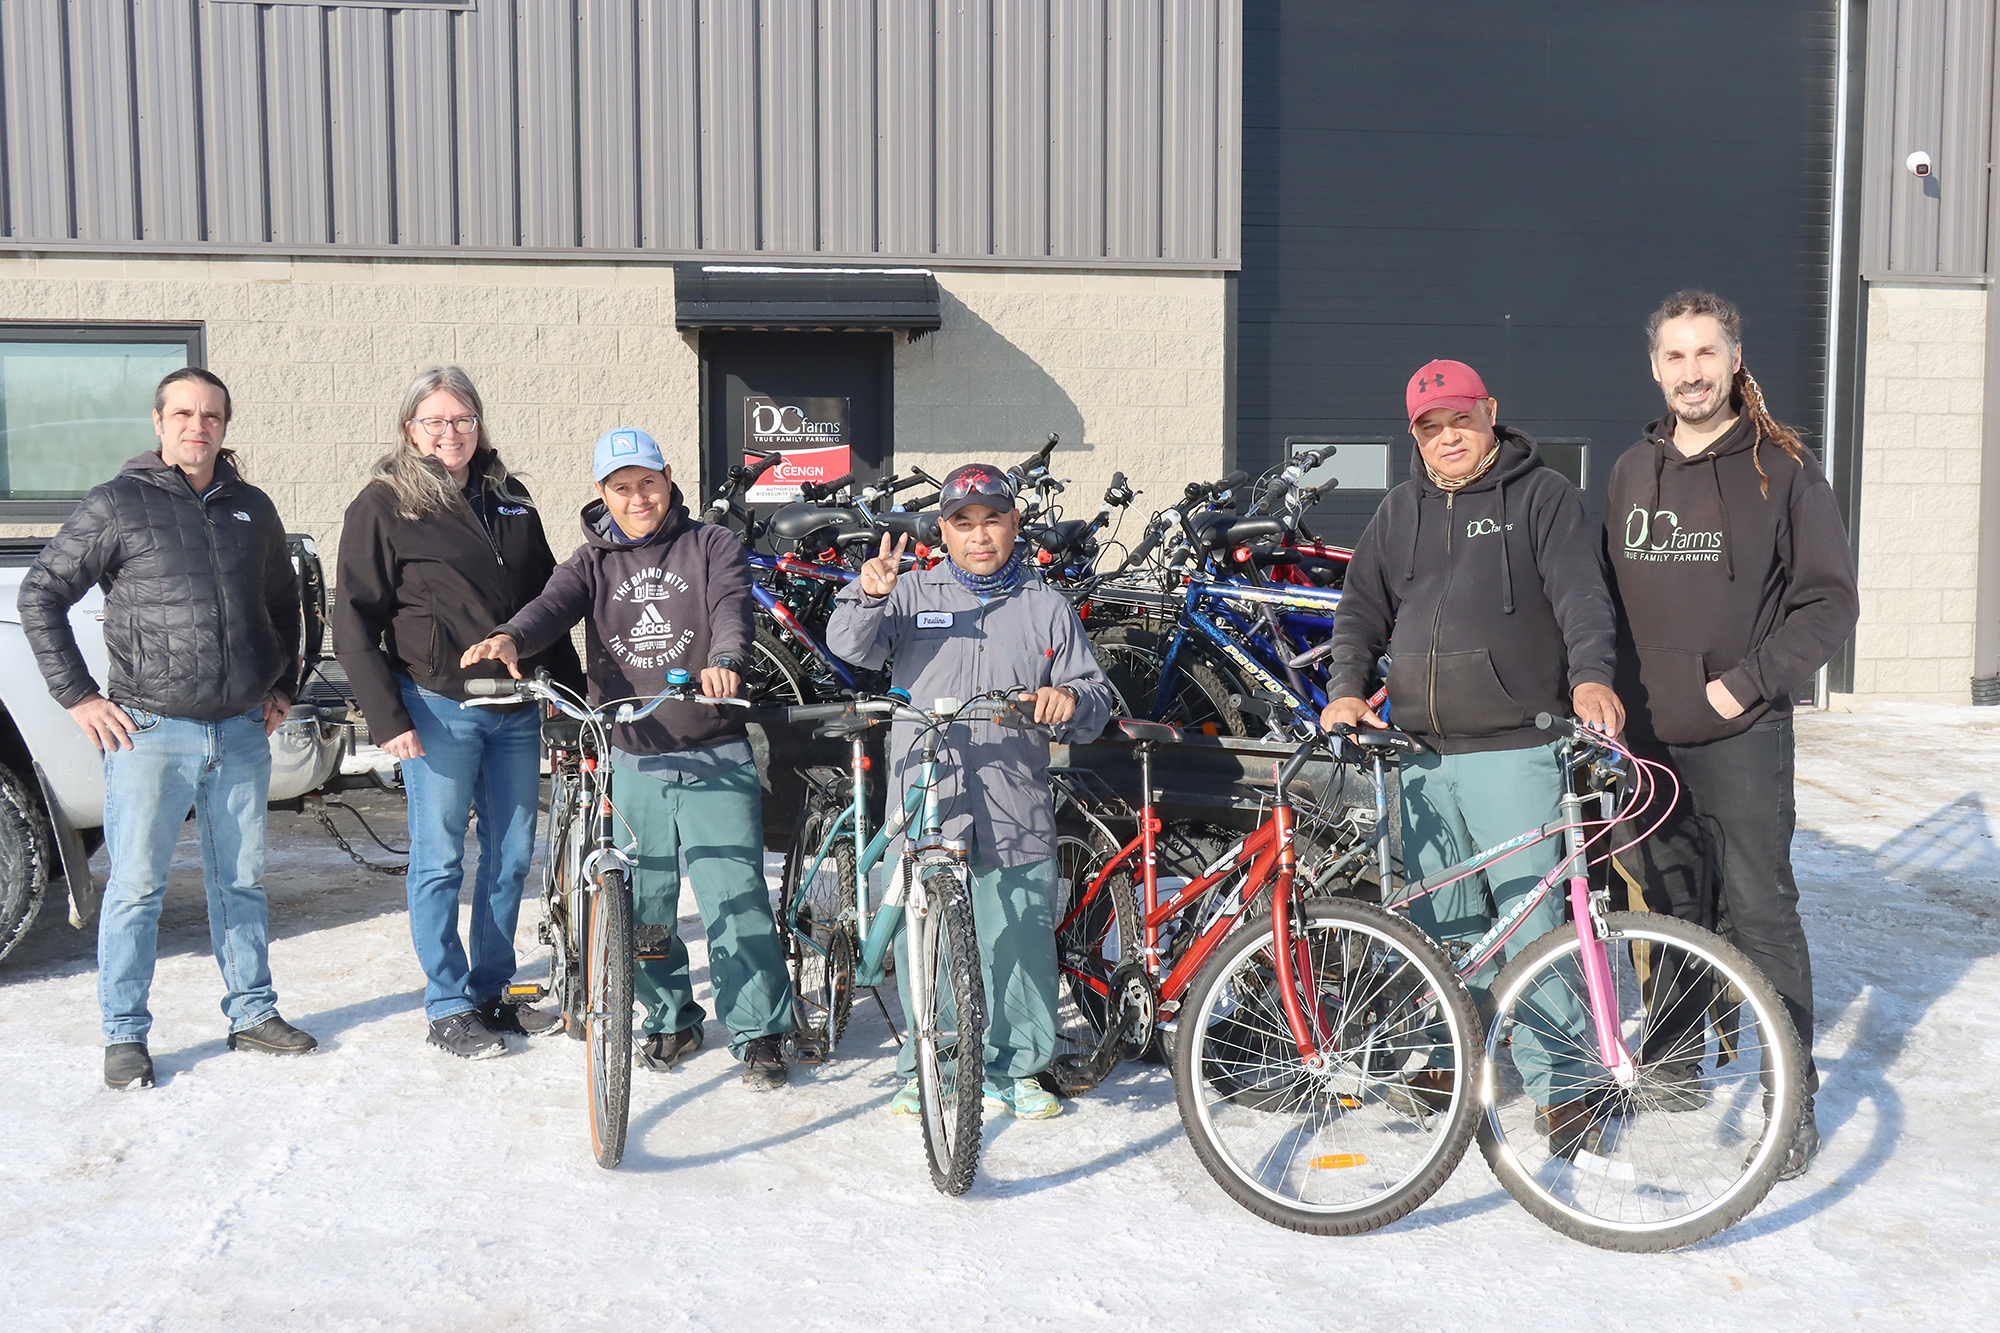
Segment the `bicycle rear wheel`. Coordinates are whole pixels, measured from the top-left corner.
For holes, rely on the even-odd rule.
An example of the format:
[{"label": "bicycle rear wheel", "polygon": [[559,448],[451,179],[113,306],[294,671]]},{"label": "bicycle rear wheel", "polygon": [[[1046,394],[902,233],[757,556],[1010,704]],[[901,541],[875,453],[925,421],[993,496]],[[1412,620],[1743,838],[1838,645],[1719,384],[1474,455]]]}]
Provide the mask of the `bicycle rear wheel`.
[{"label": "bicycle rear wheel", "polygon": [[1199,1159],[1223,1190],[1253,1214],[1289,1229],[1316,1234],[1358,1234],[1390,1223],[1420,1205],[1451,1175],[1473,1134],[1473,1097],[1463,1081],[1448,1072],[1469,1068],[1478,1029],[1476,1010],[1441,950],[1413,924],[1369,904],[1317,900],[1299,908],[1295,979],[1303,1012],[1317,1030],[1322,1059],[1316,1069],[1300,1058],[1277,985],[1271,917],[1260,917],[1223,941],[1195,978],[1179,1014],[1173,1068],[1181,1118]]},{"label": "bicycle rear wheel", "polygon": [[1137,959],[1141,935],[1131,873],[1122,869],[1112,875],[1078,911],[1078,899],[1087,894],[1108,853],[1096,831],[1080,825],[1059,827],[1056,893],[1053,905],[1059,975],[1055,1057],[1096,1052],[1112,1010],[1109,982],[1121,962]]},{"label": "bicycle rear wheel", "polygon": [[856,858],[852,828],[846,829],[814,869],[813,865],[827,834],[849,807],[816,798],[810,803],[785,861],[780,918],[790,956],[795,1010],[795,1029],[791,1038],[795,1060],[811,1064],[829,1058],[843,1031],[851,1010],[854,962],[859,950],[854,923]]},{"label": "bicycle rear wheel", "polygon": [[[1802,1044],[1774,988],[1741,952],[1713,933],[1674,918],[1646,913],[1607,914],[1605,944],[1620,1029],[1639,1070],[1636,1083],[1621,1089],[1603,1065],[1590,1024],[1575,929],[1567,924],[1536,940],[1506,965],[1493,985],[1495,1016],[1487,1035],[1479,1138],[1482,1150],[1502,1184],[1535,1217],[1567,1236],[1607,1249],[1650,1253],[1692,1244],[1731,1226],[1763,1200],[1781,1170],[1803,1104]],[[1553,1148],[1536,1123],[1542,1097],[1582,1103],[1589,1117],[1564,1131],[1566,1154]],[[1529,1095],[1523,1074],[1551,1089]]]},{"label": "bicycle rear wheel", "polygon": [[932,871],[922,883],[929,910],[909,921],[917,946],[911,992],[915,1013],[911,1038],[917,1042],[919,1084],[925,1140],[933,1183],[943,1194],[960,1195],[970,1188],[981,1147],[985,1006],[969,900],[958,877],[947,871]]},{"label": "bicycle rear wheel", "polygon": [[586,1041],[591,1138],[594,1153],[601,1167],[612,1168],[621,1162],[627,1132],[632,1061],[633,949],[631,898],[623,871],[609,870],[600,875],[595,892],[588,895],[585,963]]}]

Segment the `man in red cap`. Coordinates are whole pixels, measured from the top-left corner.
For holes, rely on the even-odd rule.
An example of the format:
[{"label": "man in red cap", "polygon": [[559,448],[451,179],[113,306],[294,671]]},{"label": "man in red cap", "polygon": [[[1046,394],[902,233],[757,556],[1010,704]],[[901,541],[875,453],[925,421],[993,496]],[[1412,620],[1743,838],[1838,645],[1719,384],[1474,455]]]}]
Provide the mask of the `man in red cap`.
[{"label": "man in red cap", "polygon": [[[1402,764],[1404,869],[1412,878],[1433,874],[1556,818],[1564,784],[1552,738],[1532,725],[1537,712],[1568,715],[1612,734],[1623,726],[1623,711],[1613,690],[1615,619],[1598,558],[1596,535],[1574,486],[1542,462],[1532,438],[1497,423],[1497,403],[1471,366],[1434,359],[1409,380],[1405,401],[1417,450],[1410,479],[1388,492],[1354,551],[1334,632],[1323,725],[1386,726],[1366,702],[1380,656],[1390,653],[1389,696],[1394,723],[1432,748]],[[1582,1033],[1586,1017],[1573,1002],[1548,1005],[1544,1024],[1516,1026],[1514,1052],[1553,1150],[1568,1157],[1599,1138],[1582,1063],[1528,1029]],[[1440,940],[1473,941],[1556,866],[1562,843],[1550,838],[1410,905],[1410,917]],[[1562,920],[1562,898],[1551,894],[1525,919],[1504,950],[1509,958]],[[1449,1089],[1453,1072],[1427,1069],[1411,1076],[1412,1098]],[[1492,981],[1497,964],[1473,979],[1475,994]]]}]

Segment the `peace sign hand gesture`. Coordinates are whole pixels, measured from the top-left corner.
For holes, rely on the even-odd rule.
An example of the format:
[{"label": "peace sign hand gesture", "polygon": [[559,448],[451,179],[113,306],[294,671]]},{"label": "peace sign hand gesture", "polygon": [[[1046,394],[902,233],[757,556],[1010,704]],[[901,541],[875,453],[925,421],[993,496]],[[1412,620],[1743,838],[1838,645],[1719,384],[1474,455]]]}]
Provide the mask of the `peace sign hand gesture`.
[{"label": "peace sign hand gesture", "polygon": [[864,595],[873,598],[887,597],[897,583],[901,560],[909,545],[910,539],[907,533],[896,539],[892,550],[890,533],[884,532],[879,554],[862,565],[859,576],[859,582]]}]

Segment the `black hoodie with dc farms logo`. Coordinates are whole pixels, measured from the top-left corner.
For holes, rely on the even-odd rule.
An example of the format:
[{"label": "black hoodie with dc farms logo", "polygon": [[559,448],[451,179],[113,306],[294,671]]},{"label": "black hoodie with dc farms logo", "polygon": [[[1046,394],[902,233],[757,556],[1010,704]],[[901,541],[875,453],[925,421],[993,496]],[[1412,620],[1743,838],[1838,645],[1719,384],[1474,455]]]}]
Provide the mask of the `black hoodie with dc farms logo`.
[{"label": "black hoodie with dc farms logo", "polygon": [[[1790,714],[1792,696],[1853,632],[1859,612],[1855,573],[1845,530],[1829,483],[1810,454],[1797,462],[1770,440],[1758,442],[1748,413],[1708,447],[1690,458],[1671,443],[1671,419],[1656,420],[1614,466],[1607,492],[1603,537],[1619,613],[1618,690],[1635,731],[1669,744],[1696,744],[1739,734],[1762,719]],[[1719,679],[1745,711],[1724,720],[1707,701],[1706,686]]]},{"label": "black hoodie with dc farms logo", "polygon": [[1499,457],[1487,473],[1453,495],[1436,488],[1413,452],[1411,478],[1389,492],[1354,550],[1333,632],[1328,697],[1364,697],[1378,657],[1386,646],[1392,659],[1388,682],[1393,725],[1424,737],[1446,753],[1524,749],[1553,739],[1532,725],[1539,711],[1567,717],[1576,685],[1612,682],[1614,619],[1593,532],[1577,491],[1566,478],[1543,463],[1530,436],[1497,426]]}]

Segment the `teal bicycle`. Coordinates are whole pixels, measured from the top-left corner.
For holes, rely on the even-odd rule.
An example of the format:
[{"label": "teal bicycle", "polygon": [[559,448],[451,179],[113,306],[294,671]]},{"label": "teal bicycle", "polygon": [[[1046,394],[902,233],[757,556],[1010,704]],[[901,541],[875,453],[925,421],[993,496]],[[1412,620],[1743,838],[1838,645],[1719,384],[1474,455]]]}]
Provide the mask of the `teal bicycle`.
[{"label": "teal bicycle", "polygon": [[[916,1042],[922,1125],[933,1183],[944,1194],[961,1195],[972,1183],[980,1150],[986,1013],[970,901],[970,871],[966,842],[942,836],[943,812],[936,797],[940,759],[951,725],[983,716],[1003,725],[1045,731],[1016,708],[1019,687],[963,700],[941,697],[924,710],[898,691],[845,703],[786,708],[787,721],[820,723],[815,735],[849,742],[849,770],[807,770],[810,795],[784,869],[780,920],[787,932],[796,1010],[792,1055],[801,1064],[829,1059],[849,1018],[855,989],[880,987],[894,965],[906,969],[911,1000],[910,1039]],[[920,726],[918,769],[901,807],[870,835],[868,732],[895,720]],[[871,893],[869,875],[905,830],[914,830],[878,902]],[[894,940],[907,919],[905,957],[893,958]]]}]

